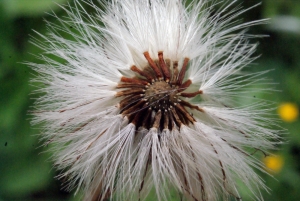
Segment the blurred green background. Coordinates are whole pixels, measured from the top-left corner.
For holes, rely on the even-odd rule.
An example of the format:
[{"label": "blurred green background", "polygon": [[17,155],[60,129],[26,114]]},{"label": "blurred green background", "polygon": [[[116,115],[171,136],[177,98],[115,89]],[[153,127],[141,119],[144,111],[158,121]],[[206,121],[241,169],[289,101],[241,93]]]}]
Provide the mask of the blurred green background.
[{"label": "blurred green background", "polygon": [[[35,88],[28,83],[32,75],[32,70],[22,63],[26,61],[39,62],[33,55],[37,55],[42,51],[29,43],[30,35],[36,36],[33,29],[45,35],[47,31],[44,20],[56,21],[46,13],[52,10],[59,16],[65,15],[62,9],[53,2],[66,3],[68,0],[0,0],[0,201],[17,201],[21,200],[40,201],[79,200],[73,192],[69,193],[62,190],[62,182],[55,179],[56,172],[49,160],[50,153],[43,153],[47,148],[42,147],[37,135],[39,130],[30,126],[30,117],[28,113],[33,103],[34,96],[31,91]],[[300,0],[262,0],[262,5],[255,8],[243,15],[243,21],[270,18],[270,23],[250,28],[250,33],[257,34],[265,34],[270,36],[259,39],[259,47],[256,55],[262,55],[256,62],[254,70],[260,70],[274,69],[265,76],[277,83],[274,88],[279,91],[271,94],[250,94],[255,97],[269,100],[274,102],[278,110],[273,112],[280,118],[280,126],[288,129],[288,135],[284,136],[287,143],[280,146],[279,151],[275,152],[273,157],[261,158],[265,165],[271,169],[270,176],[262,174],[262,176],[271,190],[269,194],[263,191],[263,197],[268,201],[296,201],[300,200],[300,127],[298,115],[300,99]],[[255,0],[239,1],[246,8],[260,2]],[[250,200],[245,193],[243,200]]]}]

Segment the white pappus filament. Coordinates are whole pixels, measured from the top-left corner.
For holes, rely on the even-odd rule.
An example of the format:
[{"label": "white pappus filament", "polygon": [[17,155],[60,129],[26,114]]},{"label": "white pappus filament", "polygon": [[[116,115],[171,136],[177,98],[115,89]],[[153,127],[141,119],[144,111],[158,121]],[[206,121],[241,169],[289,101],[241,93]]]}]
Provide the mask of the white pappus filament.
[{"label": "white pappus filament", "polygon": [[[254,199],[262,200],[259,188],[266,188],[263,181],[252,168],[263,170],[260,163],[253,154],[263,155],[279,141],[278,131],[270,129],[270,120],[264,116],[269,111],[260,109],[265,103],[259,102],[239,108],[235,103],[236,97],[247,96],[247,90],[242,89],[250,84],[260,80],[263,73],[247,73],[240,71],[254,59],[253,54],[257,46],[248,42],[253,35],[247,35],[244,29],[250,26],[261,24],[264,20],[241,23],[237,23],[240,15],[249,10],[236,7],[234,0],[215,5],[209,0],[192,1],[188,3],[184,0],[113,0],[109,3],[100,3],[102,8],[98,7],[90,0],[76,1],[72,5],[62,6],[68,17],[60,18],[53,14],[58,23],[48,23],[49,33],[45,35],[38,34],[41,39],[33,38],[32,42],[43,50],[40,64],[28,63],[38,74],[33,80],[41,86],[37,91],[43,94],[36,101],[33,123],[43,125],[42,139],[48,144],[52,143],[53,159],[56,167],[62,171],[58,178],[67,178],[69,191],[74,188],[83,190],[83,200],[144,200],[152,189],[156,194],[156,198],[161,201],[170,199],[170,189],[175,189],[179,194],[178,200],[183,199],[191,201],[210,201],[235,199],[240,200],[238,181],[246,186]],[[91,15],[90,10],[96,11]]]}]

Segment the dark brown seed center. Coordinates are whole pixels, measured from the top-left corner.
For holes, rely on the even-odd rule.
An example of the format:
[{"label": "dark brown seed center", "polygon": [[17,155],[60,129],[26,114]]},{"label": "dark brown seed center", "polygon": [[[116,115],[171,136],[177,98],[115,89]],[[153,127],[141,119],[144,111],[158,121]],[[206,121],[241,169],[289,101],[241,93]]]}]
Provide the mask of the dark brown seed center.
[{"label": "dark brown seed center", "polygon": [[150,107],[154,108],[156,111],[159,110],[163,110],[170,109],[168,108],[176,102],[177,102],[176,97],[176,95],[178,92],[176,88],[163,80],[161,81],[157,81],[150,85],[145,92],[145,99],[147,99],[149,106]]},{"label": "dark brown seed center", "polygon": [[142,70],[134,66],[130,67],[133,72],[137,73],[137,77],[132,78],[122,77],[120,82],[116,88],[126,88],[117,93],[115,97],[123,97],[119,103],[120,113],[128,118],[130,123],[135,124],[137,131],[141,126],[147,129],[156,128],[161,131],[165,129],[172,130],[176,125],[179,129],[183,125],[187,125],[196,121],[193,117],[190,110],[194,110],[202,112],[204,111],[197,106],[191,104],[182,98],[191,98],[202,93],[202,91],[198,91],[190,93],[183,93],[192,83],[191,79],[183,82],[188,65],[189,58],[184,59],[180,70],[179,72],[177,60],[173,62],[168,59],[164,60],[162,51],[158,53],[159,60],[153,61],[148,52],[145,52],[144,55],[149,65]]}]

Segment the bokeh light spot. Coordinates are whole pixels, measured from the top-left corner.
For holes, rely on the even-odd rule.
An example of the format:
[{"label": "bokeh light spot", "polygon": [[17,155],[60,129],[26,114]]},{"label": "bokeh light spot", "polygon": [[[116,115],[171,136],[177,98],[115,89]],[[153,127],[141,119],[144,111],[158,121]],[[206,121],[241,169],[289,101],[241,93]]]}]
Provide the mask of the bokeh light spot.
[{"label": "bokeh light spot", "polygon": [[295,121],[298,117],[299,113],[299,110],[297,105],[293,103],[282,103],[278,108],[278,113],[282,120],[286,122],[291,122]]},{"label": "bokeh light spot", "polygon": [[266,169],[272,173],[279,173],[281,170],[284,164],[284,161],[282,156],[278,155],[274,155],[272,156],[268,156],[263,159],[263,161],[265,165]]}]

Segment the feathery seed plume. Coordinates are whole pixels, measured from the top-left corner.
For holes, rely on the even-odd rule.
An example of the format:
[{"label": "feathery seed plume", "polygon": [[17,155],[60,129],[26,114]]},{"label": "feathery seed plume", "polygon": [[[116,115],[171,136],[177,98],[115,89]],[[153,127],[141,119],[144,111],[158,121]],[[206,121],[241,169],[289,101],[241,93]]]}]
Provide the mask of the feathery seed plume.
[{"label": "feathery seed plume", "polygon": [[[262,200],[259,188],[266,188],[263,182],[252,168],[263,170],[261,164],[252,154],[265,154],[267,149],[273,148],[275,142],[278,138],[278,133],[268,127],[269,120],[263,116],[269,111],[257,109],[263,104],[259,102],[243,107],[237,106],[235,101],[237,96],[246,96],[248,92],[242,89],[259,79],[264,72],[254,73],[245,73],[241,70],[255,59],[253,55],[257,45],[249,43],[249,39],[255,36],[246,34],[245,28],[263,23],[264,20],[240,23],[238,19],[240,15],[250,9],[242,9],[235,6],[235,1],[216,6],[213,1],[206,0],[194,1],[188,4],[185,0],[114,0],[100,4],[104,9],[98,7],[90,1],[85,0],[63,7],[68,16],[60,19],[54,14],[60,24],[48,23],[49,35],[39,35],[43,40],[33,39],[33,43],[43,50],[40,64],[29,63],[38,74],[33,81],[41,84],[38,91],[43,94],[36,102],[34,124],[43,123],[43,139],[46,144],[52,144],[53,158],[56,167],[63,172],[58,177],[68,179],[67,189],[82,189],[84,193],[84,200],[144,200],[153,188],[158,200],[169,200],[171,188],[177,190],[186,200],[197,201],[214,201],[220,199],[226,200],[233,198],[240,200],[238,181],[247,186],[254,199]],[[83,3],[96,11],[94,15],[84,10]]]}]

